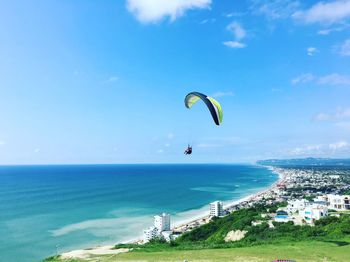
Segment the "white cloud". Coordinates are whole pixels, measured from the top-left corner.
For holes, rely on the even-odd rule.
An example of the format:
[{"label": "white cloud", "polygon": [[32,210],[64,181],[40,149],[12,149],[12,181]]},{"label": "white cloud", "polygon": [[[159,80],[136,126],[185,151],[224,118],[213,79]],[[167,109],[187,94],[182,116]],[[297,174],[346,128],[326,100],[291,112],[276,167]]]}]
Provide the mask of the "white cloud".
[{"label": "white cloud", "polygon": [[214,23],[216,20],[215,18],[210,18],[212,19],[205,19],[200,22],[200,24]]},{"label": "white cloud", "polygon": [[5,145],[5,141],[1,140],[0,141],[0,146],[1,146]]},{"label": "white cloud", "polygon": [[343,56],[350,56],[350,38],[346,40],[341,44],[341,45],[339,49],[339,54]]},{"label": "white cloud", "polygon": [[349,131],[350,131],[350,122],[342,121],[340,122],[335,123],[335,126],[342,129]]},{"label": "white cloud", "polygon": [[236,12],[233,12],[229,13],[225,14],[225,15],[227,18],[236,17],[241,17],[245,15],[246,15],[246,13]]},{"label": "white cloud", "polygon": [[308,56],[312,56],[316,54],[315,53],[319,52],[319,50],[317,48],[313,47],[308,47],[307,50],[307,54]]},{"label": "white cloud", "polygon": [[40,152],[40,148],[36,148],[36,150],[35,148],[33,152],[35,153],[39,153]]},{"label": "white cloud", "polygon": [[319,30],[317,33],[320,35],[327,35],[334,31],[335,30],[329,29],[321,29],[323,30]]},{"label": "white cloud", "polygon": [[169,143],[164,144],[165,147],[170,147],[172,145]]},{"label": "white cloud", "polygon": [[169,138],[167,139],[173,139],[175,135],[172,133],[168,133],[167,137]]},{"label": "white cloud", "polygon": [[329,148],[334,151],[338,150],[345,149],[349,148],[349,143],[345,141],[340,141],[335,143],[329,144]]},{"label": "white cloud", "polygon": [[296,156],[313,155],[316,155],[323,154],[322,147],[322,145],[310,145],[302,147],[298,147],[291,149],[287,150],[287,152],[285,152],[289,155]]},{"label": "white cloud", "polygon": [[215,98],[227,96],[234,96],[234,93],[231,91],[223,92],[219,91],[215,93],[211,96]]},{"label": "white cloud", "polygon": [[240,40],[244,38],[246,36],[246,32],[244,28],[239,23],[234,21],[235,22],[231,22],[227,27],[227,30],[233,33],[234,36],[236,40]]},{"label": "white cloud", "polygon": [[246,44],[236,41],[226,41],[222,43],[224,44],[224,45],[229,47],[232,48],[245,48],[246,46]]},{"label": "white cloud", "polygon": [[313,120],[320,121],[324,121],[333,120],[331,121],[341,120],[345,119],[350,118],[350,108],[338,108],[336,112],[332,113],[320,113],[315,116],[314,116]]},{"label": "white cloud", "polygon": [[333,73],[331,74],[319,77],[318,80],[318,84],[327,85],[350,85],[350,77],[346,75],[341,75],[337,73]]},{"label": "white cloud", "polygon": [[298,1],[286,0],[272,0],[268,1],[262,0],[252,0],[252,4],[250,8],[251,9],[253,14],[259,15],[263,15],[268,19],[273,20],[287,18],[289,17],[297,11],[300,5]]},{"label": "white cloud", "polygon": [[120,78],[116,76],[112,76],[107,79],[103,81],[102,80],[102,84],[106,84],[118,81],[119,79]]},{"label": "white cloud", "polygon": [[162,149],[158,149],[156,152],[159,154],[163,153],[165,151]]},{"label": "white cloud", "polygon": [[297,84],[310,82],[310,81],[314,80],[315,77],[311,74],[310,73],[306,73],[306,74],[299,75],[299,76],[291,80],[292,84]]},{"label": "white cloud", "polygon": [[172,22],[184,14],[187,10],[196,9],[209,9],[211,4],[211,0],[127,0],[127,7],[128,11],[134,15],[140,22],[145,23],[155,23],[160,21],[165,17],[169,17]]},{"label": "white cloud", "polygon": [[333,27],[325,29],[319,30],[318,33],[320,35],[329,35],[331,33],[336,32],[340,32],[345,30],[349,28],[350,26],[349,24],[342,24],[342,25],[335,27]]},{"label": "white cloud", "polygon": [[291,80],[292,85],[298,84],[302,84],[313,81],[320,85],[345,86],[350,85],[350,76],[346,75],[341,75],[337,73],[334,73],[322,76],[316,76],[312,74],[308,73],[307,74],[303,74]]},{"label": "white cloud", "polygon": [[294,12],[293,16],[294,18],[305,22],[306,23],[322,23],[329,24],[341,22],[349,18],[350,16],[350,0],[335,0],[337,1],[319,2],[317,3],[307,10]]},{"label": "white cloud", "polygon": [[328,144],[308,145],[291,149],[287,149],[285,152],[287,155],[300,157],[311,156],[327,156],[339,153],[343,153],[349,150],[350,149],[350,145],[348,142],[344,141],[341,141],[337,142]]},{"label": "white cloud", "polygon": [[312,120],[317,121],[329,121],[333,122],[335,127],[346,130],[350,131],[350,121],[348,121],[350,118],[350,108],[338,108],[335,112],[327,113],[322,112],[316,115],[312,118]]},{"label": "white cloud", "polygon": [[335,119],[341,119],[350,118],[350,108],[347,108],[343,109],[339,108],[334,116]]},{"label": "white cloud", "polygon": [[313,117],[313,120],[318,121],[326,121],[330,119],[330,115],[326,113],[320,113],[316,115]]},{"label": "white cloud", "polygon": [[246,46],[247,45],[239,41],[246,37],[246,32],[242,25],[239,23],[235,21],[233,22],[231,22],[226,28],[228,31],[232,33],[234,37],[234,41],[224,41],[223,44],[228,47],[233,48],[245,48]]}]

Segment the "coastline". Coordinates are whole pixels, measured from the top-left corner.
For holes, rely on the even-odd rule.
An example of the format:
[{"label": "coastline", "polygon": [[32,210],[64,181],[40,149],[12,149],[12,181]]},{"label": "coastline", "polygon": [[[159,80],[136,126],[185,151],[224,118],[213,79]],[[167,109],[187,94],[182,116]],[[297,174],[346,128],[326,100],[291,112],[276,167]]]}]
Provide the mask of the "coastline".
[{"label": "coastline", "polygon": [[[90,255],[97,254],[114,254],[123,253],[131,250],[126,248],[120,249],[114,249],[114,246],[118,244],[143,244],[141,237],[137,237],[120,243],[116,243],[113,245],[106,245],[98,246],[90,248],[73,250],[60,254],[61,257],[66,259],[69,258],[86,258]],[[278,175],[278,179],[274,183],[258,192],[249,195],[244,197],[237,200],[231,200],[225,201],[224,206],[224,210],[228,212],[234,211],[237,207],[249,205],[253,202],[262,198],[266,194],[273,191],[277,188],[278,184],[285,182],[285,175],[274,168],[269,166],[258,166],[265,168],[269,170],[273,173]],[[197,210],[202,210],[202,212],[198,213],[190,218],[182,221],[178,221],[172,228],[173,232],[183,233],[194,228],[207,223],[210,221],[208,210],[204,211],[204,207]]]},{"label": "coastline", "polygon": [[[285,181],[285,175],[282,173],[278,172],[275,168],[268,166],[259,166],[265,168],[278,175],[278,180],[276,181],[268,187],[263,189],[260,191],[249,195],[244,197],[237,200],[226,201],[226,203],[224,203],[224,210],[230,212],[236,209],[236,207],[243,204],[244,205],[248,205],[252,202],[260,199],[266,194],[270,192],[275,190],[277,188],[278,184],[286,182]],[[190,220],[183,221],[180,223],[175,224],[175,225],[172,230],[175,231],[182,231],[184,227],[186,228],[190,228],[192,227],[201,225],[209,222],[209,215],[207,214],[199,217],[193,218]]]}]

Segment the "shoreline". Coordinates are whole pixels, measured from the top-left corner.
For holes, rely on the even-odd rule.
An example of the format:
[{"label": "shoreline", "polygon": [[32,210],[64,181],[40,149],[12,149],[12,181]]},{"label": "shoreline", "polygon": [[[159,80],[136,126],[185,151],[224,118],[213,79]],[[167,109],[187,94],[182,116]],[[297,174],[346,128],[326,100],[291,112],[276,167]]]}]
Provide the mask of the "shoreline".
[{"label": "shoreline", "polygon": [[[114,254],[121,253],[131,251],[128,249],[113,249],[116,244],[143,244],[142,238],[138,237],[118,243],[107,245],[103,245],[90,248],[73,250],[66,252],[60,254],[61,257],[66,259],[69,258],[85,258],[92,254],[96,252],[100,253],[104,250],[105,254],[110,254],[114,250]],[[252,202],[262,198],[263,195],[276,189],[278,184],[285,182],[285,174],[278,172],[275,168],[268,166],[259,166],[269,170],[273,173],[278,175],[278,179],[272,184],[268,187],[263,189],[262,190],[244,197],[237,200],[229,200],[224,203],[224,210],[230,212],[234,210],[240,205],[248,205]],[[203,213],[199,213],[194,217],[175,223],[171,230],[174,232],[179,232],[183,233],[194,228],[207,223],[210,221],[208,211],[206,210],[204,215],[204,206],[197,210],[202,210],[203,208]]]},{"label": "shoreline", "polygon": [[[263,189],[262,190],[244,197],[237,200],[229,200],[225,203],[224,204],[224,210],[229,212],[236,208],[238,205],[246,203],[247,204],[260,198],[265,194],[276,189],[278,185],[279,184],[284,182],[285,180],[285,175],[276,171],[275,168],[268,166],[259,166],[269,170],[273,173],[278,175],[278,180],[276,181],[268,187]],[[175,225],[172,229],[174,231],[182,231],[182,228],[185,227],[189,228],[192,225],[196,224],[197,226],[203,224],[207,223],[209,218],[209,215],[202,215],[202,216],[189,220],[184,221]]]}]

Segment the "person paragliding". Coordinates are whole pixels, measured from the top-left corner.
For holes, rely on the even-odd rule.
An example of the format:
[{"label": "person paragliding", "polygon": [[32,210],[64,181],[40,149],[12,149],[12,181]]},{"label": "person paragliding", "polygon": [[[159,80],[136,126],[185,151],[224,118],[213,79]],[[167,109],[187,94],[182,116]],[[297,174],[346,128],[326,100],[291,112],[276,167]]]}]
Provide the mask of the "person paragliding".
[{"label": "person paragliding", "polygon": [[[200,100],[201,100],[205,103],[211,114],[213,120],[214,120],[215,124],[219,126],[220,125],[222,124],[223,116],[223,111],[221,106],[220,103],[213,98],[198,92],[192,92],[188,94],[187,94],[185,98],[185,105],[188,109],[192,108],[192,106]],[[184,153],[185,155],[189,155],[192,154],[192,146],[188,145],[188,146]]]},{"label": "person paragliding", "polygon": [[183,154],[188,155],[192,154],[192,146],[188,145],[187,149],[183,152],[185,153]]}]

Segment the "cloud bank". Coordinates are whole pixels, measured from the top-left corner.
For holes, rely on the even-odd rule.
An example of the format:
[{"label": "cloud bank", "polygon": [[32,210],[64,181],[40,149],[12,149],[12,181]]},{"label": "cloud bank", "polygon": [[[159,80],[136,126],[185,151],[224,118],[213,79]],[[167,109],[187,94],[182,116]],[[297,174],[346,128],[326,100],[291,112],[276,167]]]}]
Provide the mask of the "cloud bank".
[{"label": "cloud bank", "polygon": [[336,142],[327,144],[311,145],[293,148],[286,151],[287,155],[289,155],[295,157],[317,156],[324,156],[333,155],[339,153],[349,153],[350,151],[350,144],[346,141],[338,141]]},{"label": "cloud bank", "polygon": [[298,1],[286,0],[273,0],[269,1],[263,0],[252,0],[252,4],[250,8],[251,9],[253,14],[265,16],[267,19],[272,20],[287,18],[289,17],[297,11],[300,5]]},{"label": "cloud bank", "polygon": [[302,21],[309,24],[313,23],[317,23],[330,24],[341,22],[349,18],[350,18],[350,0],[339,0],[337,1],[319,2],[314,5],[309,9],[302,11],[298,11],[293,14],[294,18]]},{"label": "cloud bank", "polygon": [[305,73],[307,74],[302,74],[298,76],[291,80],[291,83],[294,85],[299,84],[303,84],[314,81],[316,84],[321,85],[344,86],[349,86],[350,84],[350,76],[346,75],[342,75],[338,73],[333,73],[326,75],[320,76],[316,76],[310,73]]},{"label": "cloud bank", "polygon": [[194,9],[206,9],[210,8],[211,0],[155,0],[127,0],[126,4],[128,11],[134,15],[139,22],[146,23],[155,23],[160,21],[166,17],[169,17],[171,21],[173,21],[180,17],[184,15],[186,11]]},{"label": "cloud bank", "polygon": [[350,119],[350,108],[338,108],[336,112],[332,113],[320,113],[315,116],[314,116],[313,120],[318,121],[334,121],[339,120]]}]

